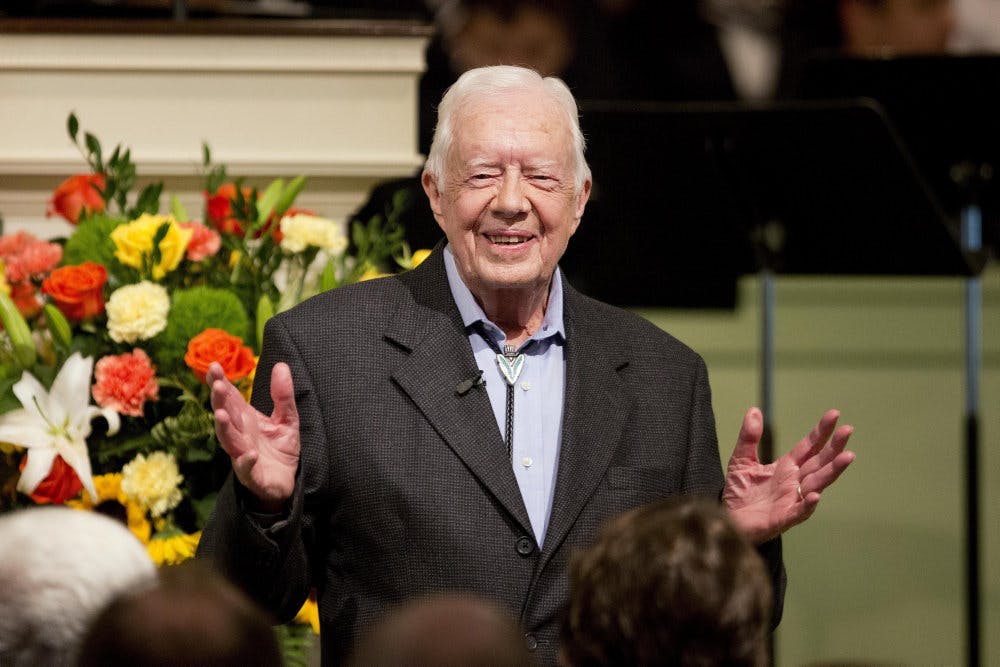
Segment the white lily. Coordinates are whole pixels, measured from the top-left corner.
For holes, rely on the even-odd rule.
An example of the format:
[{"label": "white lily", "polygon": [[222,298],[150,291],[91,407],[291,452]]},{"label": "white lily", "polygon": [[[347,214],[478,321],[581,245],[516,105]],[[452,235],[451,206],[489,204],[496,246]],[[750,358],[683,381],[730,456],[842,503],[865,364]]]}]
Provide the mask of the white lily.
[{"label": "white lily", "polygon": [[108,423],[108,435],[118,432],[121,420],[115,411],[90,405],[90,389],[93,357],[84,358],[77,352],[70,356],[62,366],[49,391],[29,372],[24,371],[20,380],[13,385],[13,392],[24,407],[0,415],[0,441],[27,448],[30,454],[17,486],[19,491],[29,494],[48,476],[56,455],[60,456],[75,472],[92,499],[97,500],[86,441],[91,431],[91,420],[102,415]]}]

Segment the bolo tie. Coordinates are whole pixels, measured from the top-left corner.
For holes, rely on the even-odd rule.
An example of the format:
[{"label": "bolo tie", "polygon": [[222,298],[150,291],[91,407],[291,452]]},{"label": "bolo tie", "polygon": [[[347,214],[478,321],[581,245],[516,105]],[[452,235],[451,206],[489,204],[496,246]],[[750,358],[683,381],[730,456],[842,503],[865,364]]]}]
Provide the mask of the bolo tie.
[{"label": "bolo tie", "polygon": [[[483,340],[495,351],[498,367],[506,382],[506,391],[505,430],[504,437],[509,459],[513,460],[514,410],[514,404],[515,384],[525,365],[525,356],[523,352],[519,353],[513,344],[504,344],[502,351],[499,345],[488,332],[483,322],[479,320],[478,324]],[[536,341],[530,339],[523,347],[524,351]]]},{"label": "bolo tie", "polygon": [[505,344],[502,352],[498,352],[496,356],[498,367],[506,381],[506,420],[505,439],[509,458],[513,458],[514,406],[515,384],[525,364],[525,354],[517,352],[516,346],[509,344]]}]

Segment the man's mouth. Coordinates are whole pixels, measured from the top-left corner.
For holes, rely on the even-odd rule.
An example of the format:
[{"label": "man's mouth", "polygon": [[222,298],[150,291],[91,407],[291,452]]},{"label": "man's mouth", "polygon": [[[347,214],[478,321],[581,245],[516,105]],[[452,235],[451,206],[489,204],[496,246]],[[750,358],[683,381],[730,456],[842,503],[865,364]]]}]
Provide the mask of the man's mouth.
[{"label": "man's mouth", "polygon": [[517,245],[531,240],[531,236],[498,235],[493,235],[487,234],[486,236],[489,241],[496,244]]}]

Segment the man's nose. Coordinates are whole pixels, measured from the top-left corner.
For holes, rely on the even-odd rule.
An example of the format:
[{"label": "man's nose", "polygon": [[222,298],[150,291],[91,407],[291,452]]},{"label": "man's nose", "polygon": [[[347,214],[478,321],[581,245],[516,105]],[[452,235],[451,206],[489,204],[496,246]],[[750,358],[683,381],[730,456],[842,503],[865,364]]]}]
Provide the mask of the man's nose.
[{"label": "man's nose", "polygon": [[504,174],[501,180],[495,197],[492,203],[492,209],[495,214],[502,217],[509,217],[530,211],[530,203],[525,195],[524,186],[520,174],[508,173]]}]

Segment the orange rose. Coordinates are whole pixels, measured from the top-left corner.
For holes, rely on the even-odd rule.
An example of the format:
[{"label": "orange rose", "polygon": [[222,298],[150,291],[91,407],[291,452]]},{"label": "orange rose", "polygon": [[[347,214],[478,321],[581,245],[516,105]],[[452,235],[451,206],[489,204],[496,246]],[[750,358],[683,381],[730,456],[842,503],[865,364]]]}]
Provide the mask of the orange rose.
[{"label": "orange rose", "polygon": [[242,339],[218,328],[208,328],[189,341],[184,361],[200,381],[204,382],[206,374],[211,363],[216,361],[220,363],[228,380],[234,382],[251,374],[255,367],[254,351],[244,344]]},{"label": "orange rose", "polygon": [[[59,505],[76,496],[82,490],[83,486],[74,469],[65,463],[61,456],[57,455],[54,459],[48,475],[38,485],[29,496],[38,504],[50,503]],[[22,472],[26,465],[30,452],[22,458],[19,468]]]},{"label": "orange rose", "polygon": [[49,204],[46,215],[58,214],[75,225],[82,215],[104,211],[106,202],[96,188],[105,189],[105,179],[103,174],[96,174],[74,175],[67,179],[57,187]]},{"label": "orange rose", "polygon": [[104,314],[105,305],[103,295],[103,288],[107,279],[107,271],[102,265],[91,262],[85,262],[79,265],[64,266],[56,269],[43,281],[42,291],[50,296],[67,319],[78,321]]}]

